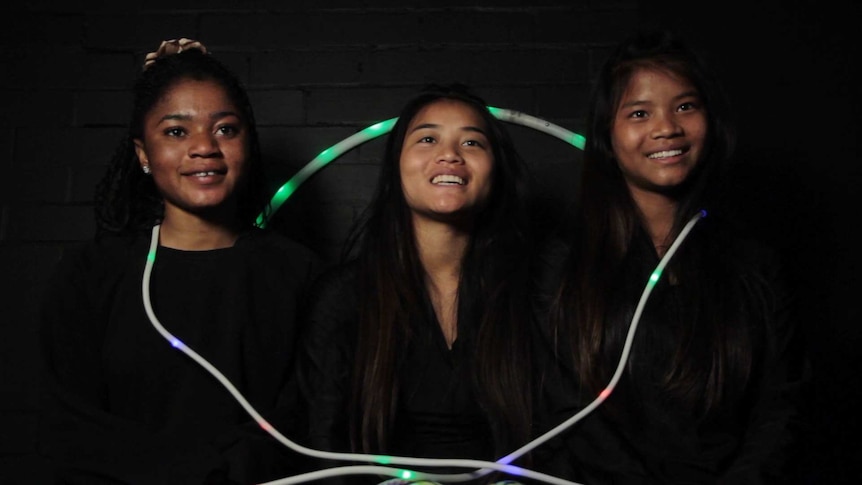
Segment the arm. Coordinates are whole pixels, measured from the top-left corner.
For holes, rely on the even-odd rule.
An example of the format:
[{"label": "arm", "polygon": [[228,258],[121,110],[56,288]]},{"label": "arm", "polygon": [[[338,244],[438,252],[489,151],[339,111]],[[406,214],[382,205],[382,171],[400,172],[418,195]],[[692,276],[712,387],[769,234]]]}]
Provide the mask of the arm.
[{"label": "arm", "polygon": [[[316,450],[344,452],[350,451],[348,407],[351,386],[357,327],[356,294],[353,277],[341,268],[326,273],[315,284],[303,325],[304,332],[298,352],[297,381],[307,414],[308,427],[304,444]],[[347,465],[351,463],[336,461],[320,461],[317,468]]]},{"label": "arm", "polygon": [[152,432],[142,423],[118,416],[109,412],[107,387],[103,373],[103,352],[108,305],[114,300],[112,290],[118,285],[123,269],[101,261],[100,248],[94,248],[62,262],[47,292],[41,317],[40,340],[43,359],[43,374],[47,388],[40,445],[64,483],[100,484],[105,483],[167,484],[174,483],[220,483],[215,479],[223,468],[223,463],[213,447],[193,436],[168,436]]},{"label": "arm", "polygon": [[801,405],[809,373],[796,326],[798,321],[796,299],[788,289],[776,259],[769,258],[767,282],[773,301],[771,317],[767,323],[765,350],[758,384],[746,434],[738,456],[729,467],[721,483],[750,484],[785,483],[799,475],[790,469],[797,461],[799,457],[795,455],[803,425],[801,417]]}]

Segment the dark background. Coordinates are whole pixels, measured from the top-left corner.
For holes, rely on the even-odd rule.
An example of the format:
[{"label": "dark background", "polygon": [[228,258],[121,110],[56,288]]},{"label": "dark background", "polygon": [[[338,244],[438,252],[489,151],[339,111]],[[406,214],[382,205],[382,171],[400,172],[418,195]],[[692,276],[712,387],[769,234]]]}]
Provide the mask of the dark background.
[{"label": "dark background", "polygon": [[[728,88],[740,121],[742,163],[734,187],[752,228],[782,251],[792,263],[801,298],[800,331],[814,371],[808,416],[812,431],[803,441],[802,472],[810,483],[857,483],[862,459],[859,442],[860,377],[857,359],[860,340],[858,228],[860,207],[854,189],[860,183],[858,42],[855,31],[860,15],[855,2],[840,8],[828,1],[708,2],[610,0],[457,1],[230,1],[152,0],[144,2],[38,1],[0,7],[0,98],[0,393],[0,484],[45,483],[45,470],[36,452],[39,384],[35,370],[35,314],[45,281],[64,248],[93,236],[92,192],[125,128],[130,102],[129,88],[146,52],[154,50],[162,39],[185,37],[200,39],[246,81],[255,107],[273,191],[324,149],[372,123],[395,116],[403,101],[425,83],[459,81],[472,85],[492,105],[530,114],[581,133],[586,99],[596,68],[610,46],[637,29],[660,25],[677,29],[704,52]],[[379,138],[351,151],[311,178],[279,212],[272,226],[314,247],[325,259],[334,257],[351,221],[366,204],[374,184],[381,145]],[[557,223],[558,210],[571,199],[581,153],[552,136],[511,124],[520,151],[531,163],[542,189],[542,228]]]}]

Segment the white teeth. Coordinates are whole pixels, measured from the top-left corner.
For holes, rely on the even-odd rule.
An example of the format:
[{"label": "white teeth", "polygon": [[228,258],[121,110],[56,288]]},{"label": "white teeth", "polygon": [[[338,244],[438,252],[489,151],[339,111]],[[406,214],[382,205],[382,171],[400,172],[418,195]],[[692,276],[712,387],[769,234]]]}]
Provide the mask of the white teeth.
[{"label": "white teeth", "polygon": [[447,185],[465,185],[465,180],[459,176],[453,175],[438,175],[433,178],[431,182],[432,184]]},{"label": "white teeth", "polygon": [[199,177],[213,176],[217,173],[213,171],[209,171],[207,172],[200,172],[194,173],[194,176]]},{"label": "white teeth", "polygon": [[670,150],[662,151],[650,154],[648,158],[653,159],[664,158],[681,155],[684,151],[677,149],[675,150]]}]

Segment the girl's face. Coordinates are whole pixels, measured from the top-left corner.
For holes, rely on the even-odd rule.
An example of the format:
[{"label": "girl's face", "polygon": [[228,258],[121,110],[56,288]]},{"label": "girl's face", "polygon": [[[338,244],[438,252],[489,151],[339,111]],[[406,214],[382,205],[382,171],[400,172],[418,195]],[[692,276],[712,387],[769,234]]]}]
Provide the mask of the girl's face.
[{"label": "girl's face", "polygon": [[401,184],[406,200],[415,220],[422,218],[444,221],[450,221],[473,215],[484,204],[491,192],[494,157],[483,118],[473,108],[462,102],[454,100],[442,99],[427,105],[420,110],[409,123],[403,143],[400,161]]},{"label": "girl's face", "polygon": [[144,120],[143,139],[135,139],[136,152],[141,166],[148,166],[156,186],[165,203],[165,219],[176,213],[200,214],[215,209],[224,209],[235,202],[234,196],[246,173],[246,164],[249,154],[245,120],[240,117],[240,112],[220,85],[214,82],[184,79],[173,85],[147,114]]},{"label": "girl's face", "polygon": [[616,160],[633,195],[637,198],[638,194],[649,193],[663,194],[684,182],[702,157],[707,131],[706,110],[696,89],[687,81],[663,70],[648,68],[639,68],[633,75],[621,99],[615,114],[611,134],[612,146]]}]

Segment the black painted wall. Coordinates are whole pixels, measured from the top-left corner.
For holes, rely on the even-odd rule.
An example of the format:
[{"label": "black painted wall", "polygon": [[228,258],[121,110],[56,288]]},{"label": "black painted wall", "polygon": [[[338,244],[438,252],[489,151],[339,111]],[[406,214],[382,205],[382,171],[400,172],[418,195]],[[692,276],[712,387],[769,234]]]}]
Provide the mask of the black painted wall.
[{"label": "black painted wall", "polygon": [[[803,292],[802,328],[815,375],[810,416],[815,431],[806,440],[805,471],[811,483],[849,483],[856,474],[849,465],[860,462],[858,406],[862,403],[856,357],[862,320],[857,305],[858,237],[853,230],[859,219],[854,187],[862,180],[857,146],[859,102],[858,49],[853,26],[860,8],[807,0],[748,3],[614,0],[455,1],[322,0],[314,2],[192,0],[125,2],[78,1],[36,1],[0,7],[0,81],[3,102],[0,111],[0,460],[0,483],[45,483],[44,471],[35,452],[39,385],[35,371],[35,314],[41,289],[64,248],[93,235],[92,191],[124,129],[130,101],[128,89],[145,55],[166,38],[199,38],[246,81],[255,107],[273,191],[324,149],[374,122],[394,116],[402,102],[425,82],[468,82],[493,105],[534,115],[578,133],[583,126],[584,104],[595,69],[609,46],[638,28],[654,25],[675,27],[703,49],[729,89],[740,119],[742,165],[736,189],[750,211],[752,226],[798,264],[796,273]],[[308,244],[327,258],[334,257],[347,228],[370,197],[382,144],[375,139],[344,155],[306,182],[278,213],[274,227]],[[543,228],[556,224],[557,209],[572,199],[580,151],[547,134],[512,124],[519,148],[536,172],[543,194]]]}]

